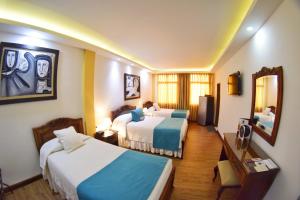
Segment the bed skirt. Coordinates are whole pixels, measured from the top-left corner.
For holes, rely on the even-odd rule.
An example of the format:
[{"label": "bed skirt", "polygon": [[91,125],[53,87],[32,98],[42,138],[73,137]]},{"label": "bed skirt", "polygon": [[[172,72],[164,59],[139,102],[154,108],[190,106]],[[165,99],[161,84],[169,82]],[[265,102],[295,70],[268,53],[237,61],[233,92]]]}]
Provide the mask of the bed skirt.
[{"label": "bed skirt", "polygon": [[48,181],[48,183],[53,193],[54,192],[55,194],[59,194],[59,195],[61,199],[74,200],[78,200],[78,197],[76,192],[74,191],[68,190],[68,188],[63,188],[62,184],[61,183],[59,178],[50,174],[49,170],[48,168],[45,174],[43,174],[43,179],[46,181]]},{"label": "bed skirt", "polygon": [[118,141],[119,142],[119,146],[132,149],[134,150],[138,150],[146,152],[150,152],[154,154],[166,155],[168,156],[181,158],[182,156],[182,147],[177,151],[172,151],[163,149],[153,148],[153,146],[151,143],[147,143],[143,142],[129,140],[119,136]]}]

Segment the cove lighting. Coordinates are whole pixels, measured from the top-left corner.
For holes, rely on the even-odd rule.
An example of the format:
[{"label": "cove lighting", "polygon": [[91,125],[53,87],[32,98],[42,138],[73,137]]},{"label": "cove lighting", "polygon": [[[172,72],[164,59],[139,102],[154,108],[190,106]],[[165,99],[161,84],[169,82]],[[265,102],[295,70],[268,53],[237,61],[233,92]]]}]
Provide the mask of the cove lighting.
[{"label": "cove lighting", "polygon": [[127,53],[118,47],[98,33],[70,19],[56,13],[50,10],[37,6],[25,1],[17,0],[0,0],[0,22],[4,23],[19,24],[25,24],[31,27],[35,28],[39,28],[39,30],[44,31],[44,30],[79,40],[98,47],[125,58],[134,62],[151,70],[154,70],[148,64],[142,61]]},{"label": "cove lighting", "polygon": [[201,68],[191,69],[187,68],[173,69],[164,69],[154,68],[145,62],[129,54],[98,33],[64,16],[42,7],[40,7],[26,1],[18,0],[0,0],[0,22],[14,24],[24,24],[33,28],[37,28],[39,30],[54,33],[72,38],[95,46],[120,56],[146,68],[152,71],[203,71],[210,71],[222,56],[230,44],[246,16],[253,4],[254,0],[244,0],[237,10],[234,20],[228,28],[227,32],[224,36],[224,40],[220,44],[216,51],[216,53],[212,58],[211,65]]},{"label": "cove lighting", "polygon": [[219,47],[219,49],[215,52],[217,52],[215,56],[212,58],[213,62],[212,62],[210,70],[213,68],[225,52],[227,48],[228,48],[242,23],[246,17],[248,13],[256,1],[252,0],[243,0],[239,8],[237,9],[236,16],[229,27],[228,26],[228,31],[226,35],[225,33],[224,40]]}]

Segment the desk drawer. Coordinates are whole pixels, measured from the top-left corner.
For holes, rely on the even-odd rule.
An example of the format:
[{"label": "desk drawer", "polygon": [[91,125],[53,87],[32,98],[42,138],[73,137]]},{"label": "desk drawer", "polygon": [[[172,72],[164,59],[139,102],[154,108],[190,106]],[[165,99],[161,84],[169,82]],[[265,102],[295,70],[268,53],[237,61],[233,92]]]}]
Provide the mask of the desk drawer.
[{"label": "desk drawer", "polygon": [[226,155],[229,161],[230,159],[231,161],[231,157],[233,156],[233,153],[226,142],[224,144],[224,148]]},{"label": "desk drawer", "polygon": [[240,180],[240,184],[241,182],[242,186],[246,178],[247,174],[247,173],[244,168],[243,169],[242,162],[240,160],[239,161],[230,147],[227,142],[224,142],[224,147],[228,160],[230,160],[231,163],[233,168]]},{"label": "desk drawer", "polygon": [[242,163],[238,160],[236,158],[233,154],[230,161],[236,173],[240,180],[241,185],[243,185],[244,182],[247,175],[246,171],[245,170],[241,164]]}]

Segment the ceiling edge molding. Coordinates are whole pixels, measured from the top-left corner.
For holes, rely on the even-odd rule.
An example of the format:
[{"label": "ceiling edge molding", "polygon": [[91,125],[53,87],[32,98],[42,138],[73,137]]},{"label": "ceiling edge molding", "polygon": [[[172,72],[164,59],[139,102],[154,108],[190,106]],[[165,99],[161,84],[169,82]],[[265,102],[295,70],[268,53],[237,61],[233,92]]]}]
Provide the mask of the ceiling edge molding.
[{"label": "ceiling edge molding", "polygon": [[[273,14],[277,9],[283,1],[284,0],[256,0],[256,2],[254,6],[249,14],[245,19],[241,25],[233,40],[224,53],[210,71],[214,72],[219,68],[225,64],[235,53],[247,43],[268,20]],[[253,30],[254,29],[252,33],[247,32],[246,30],[248,26],[253,26]]]},{"label": "ceiling edge molding", "polygon": [[[114,54],[122,57],[146,68],[150,70],[154,70],[151,66],[145,62],[138,59],[124,51],[119,47],[116,46],[111,42],[99,34],[88,28],[66,17],[60,15],[52,11],[24,2],[16,0],[0,0],[0,22],[7,24],[17,25],[21,25],[36,29],[42,31],[49,32],[53,34],[57,34],[61,36],[75,39],[89,44],[105,50]],[[59,22],[55,21],[57,18],[61,19]]]}]

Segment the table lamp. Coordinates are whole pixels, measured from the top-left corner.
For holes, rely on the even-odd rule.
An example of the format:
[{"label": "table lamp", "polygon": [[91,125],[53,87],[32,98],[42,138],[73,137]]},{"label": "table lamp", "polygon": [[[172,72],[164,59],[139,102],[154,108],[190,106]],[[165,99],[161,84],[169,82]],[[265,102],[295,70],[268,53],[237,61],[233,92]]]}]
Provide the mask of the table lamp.
[{"label": "table lamp", "polygon": [[99,131],[104,131],[104,136],[108,136],[114,134],[109,130],[112,124],[112,122],[110,118],[107,117],[103,119],[99,125],[98,124],[96,129],[97,133]]}]

